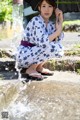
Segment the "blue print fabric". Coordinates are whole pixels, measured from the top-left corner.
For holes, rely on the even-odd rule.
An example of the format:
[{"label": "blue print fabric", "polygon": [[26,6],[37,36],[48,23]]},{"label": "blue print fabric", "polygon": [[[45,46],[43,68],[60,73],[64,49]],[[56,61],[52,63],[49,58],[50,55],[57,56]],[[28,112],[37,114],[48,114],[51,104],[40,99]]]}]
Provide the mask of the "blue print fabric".
[{"label": "blue print fabric", "polygon": [[23,36],[23,40],[26,41],[30,42],[31,43],[36,45],[34,47],[30,47],[30,46],[25,47],[21,45],[19,45],[17,52],[16,59],[18,63],[18,66],[24,68],[28,68],[30,65],[35,64],[42,63],[40,62],[46,61],[55,57],[59,57],[63,55],[64,51],[63,53],[63,48],[61,42],[63,38],[63,33],[61,33],[61,35],[56,39],[58,40],[52,40],[54,41],[50,42],[48,36],[54,32],[55,30],[55,24],[51,21],[49,21],[47,27],[44,20],[41,16],[42,15],[38,15],[38,16],[32,18],[27,25],[24,31]]}]

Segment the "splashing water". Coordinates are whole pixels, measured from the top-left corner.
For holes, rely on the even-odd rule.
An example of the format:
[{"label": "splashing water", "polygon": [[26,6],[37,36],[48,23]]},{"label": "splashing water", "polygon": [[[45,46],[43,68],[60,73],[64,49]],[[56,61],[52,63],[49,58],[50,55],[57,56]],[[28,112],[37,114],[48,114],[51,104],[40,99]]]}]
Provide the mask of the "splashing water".
[{"label": "splashing water", "polygon": [[12,15],[13,21],[13,35],[14,37],[12,39],[11,46],[13,50],[14,54],[15,54],[18,44],[19,45],[22,38],[23,26],[23,5],[21,4],[13,4],[13,11]]},{"label": "splashing water", "polygon": [[[21,4],[13,4],[13,15],[12,13],[13,21],[13,34],[14,38],[13,36],[11,43],[11,46],[10,46],[13,52],[12,54],[15,56],[17,49],[18,46],[22,38],[23,28],[23,5]],[[25,107],[25,103],[24,105],[25,102],[26,104],[27,98],[24,97],[24,102],[24,104],[22,101],[18,101],[16,104],[15,102],[10,104],[9,106],[5,108],[5,106],[2,111],[2,112],[6,112],[5,111],[9,113],[9,119],[11,116],[11,120],[15,119],[13,118],[19,118],[16,120],[20,119],[19,120],[21,119],[22,120],[21,117],[24,117],[27,112],[31,112],[32,111],[32,107],[31,109],[30,105],[27,104]],[[27,89],[27,84],[21,84],[19,87],[17,94],[18,95],[20,95],[23,91]],[[15,62],[15,68],[18,73],[18,80],[23,81],[26,79],[21,78],[21,75],[20,70],[22,70],[18,68],[18,64],[19,63]],[[30,85],[31,81],[29,81],[28,85]],[[16,87],[19,83],[18,81],[17,84],[15,84]],[[6,104],[6,100],[5,99],[4,104]]]},{"label": "splashing water", "polygon": [[[13,51],[13,55],[15,56],[17,49],[18,45],[19,45],[22,38],[23,28],[23,4],[17,3],[19,4],[13,4],[13,11],[12,15],[13,21],[13,34],[14,38],[13,36],[11,46]],[[22,81],[24,80],[22,79],[21,78],[20,70],[22,70],[18,68],[18,64],[16,60],[15,67],[15,68],[18,73],[18,78],[21,82]]]},{"label": "splashing water", "polygon": [[[30,112],[31,110],[29,106],[25,107],[27,106],[23,106],[25,105],[20,102],[16,103],[18,104],[14,104],[10,111],[11,111],[11,115],[15,118],[18,118],[25,117],[23,116],[27,113],[25,112]],[[10,108],[9,107],[9,109],[10,109]]]}]

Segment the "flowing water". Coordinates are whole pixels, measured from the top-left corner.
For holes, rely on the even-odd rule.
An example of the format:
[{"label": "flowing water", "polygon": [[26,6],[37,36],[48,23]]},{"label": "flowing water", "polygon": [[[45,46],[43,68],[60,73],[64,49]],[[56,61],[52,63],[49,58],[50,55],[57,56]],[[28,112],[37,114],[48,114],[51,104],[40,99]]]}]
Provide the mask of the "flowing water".
[{"label": "flowing water", "polygon": [[[19,4],[13,4],[13,11],[12,15],[13,21],[12,27],[13,31],[13,36],[10,42],[10,49],[12,50],[12,54],[15,55],[16,53],[17,48],[20,43],[21,39],[22,39],[23,25],[23,4],[17,3]],[[7,113],[8,111],[8,106],[6,107],[7,102],[6,101],[6,94],[3,92],[1,92],[0,97],[1,95],[1,99],[2,97],[4,101],[2,102],[2,106],[0,110],[1,110],[1,115],[3,113]],[[17,72],[18,72],[18,80],[22,81],[24,79],[21,79],[20,71],[17,66],[17,63],[15,63],[15,67]],[[26,89],[26,85],[25,85],[21,87],[20,85],[19,89],[19,92],[25,89]],[[15,115],[14,110],[16,106],[15,104],[12,112],[13,113],[14,113],[13,117],[14,115],[15,117]],[[16,87],[18,84],[18,83],[14,86]],[[21,105],[19,104],[21,103],[17,104],[17,105]],[[8,89],[8,86],[7,87]]]},{"label": "flowing water", "polygon": [[13,29],[12,27],[13,31],[13,36],[11,45],[14,51],[16,51],[16,49],[20,42],[22,38],[23,26],[23,5],[21,4],[13,4],[13,11],[12,15],[13,21]]}]

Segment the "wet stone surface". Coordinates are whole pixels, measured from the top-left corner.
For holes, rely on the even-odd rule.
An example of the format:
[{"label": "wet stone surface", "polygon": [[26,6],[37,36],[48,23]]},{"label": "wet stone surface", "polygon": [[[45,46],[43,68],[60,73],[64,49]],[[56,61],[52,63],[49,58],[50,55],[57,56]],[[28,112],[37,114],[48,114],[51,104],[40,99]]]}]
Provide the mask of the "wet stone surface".
[{"label": "wet stone surface", "polygon": [[14,71],[3,71],[1,72],[0,73],[0,80],[13,80],[18,79],[18,73]]},{"label": "wet stone surface", "polygon": [[[30,81],[24,84],[18,79],[11,80],[5,81],[1,81],[0,88],[2,88],[3,94],[5,91],[5,94],[6,101],[4,100],[5,103],[3,103],[9,105],[6,108],[3,106],[4,109],[6,109],[9,115],[9,120],[80,120],[80,75],[75,74],[77,73],[66,72],[62,72],[54,71],[54,75],[50,77],[48,77],[42,81],[34,81],[28,80]],[[4,111],[2,108],[0,111]],[[13,93],[12,91],[16,91],[15,90],[17,91]],[[9,98],[13,98],[12,100]],[[5,90],[7,88],[6,92]],[[8,101],[8,104],[7,103]]]},{"label": "wet stone surface", "polygon": [[27,84],[27,89],[24,90],[19,93],[19,95],[14,103],[14,104],[11,105],[9,109],[9,113],[11,110],[10,120],[80,120],[80,90],[80,86],[76,84],[72,84],[57,82],[51,81],[53,82],[48,81],[44,82],[45,81],[41,82],[32,82]]}]

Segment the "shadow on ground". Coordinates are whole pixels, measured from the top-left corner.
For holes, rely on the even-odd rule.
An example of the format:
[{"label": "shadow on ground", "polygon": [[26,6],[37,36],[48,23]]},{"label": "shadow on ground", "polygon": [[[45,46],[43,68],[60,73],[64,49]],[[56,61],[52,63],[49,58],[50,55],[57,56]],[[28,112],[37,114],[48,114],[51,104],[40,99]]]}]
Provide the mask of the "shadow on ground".
[{"label": "shadow on ground", "polygon": [[18,73],[17,72],[5,71],[6,72],[2,71],[4,72],[0,72],[0,80],[12,80],[15,79],[13,80],[18,79]]}]

